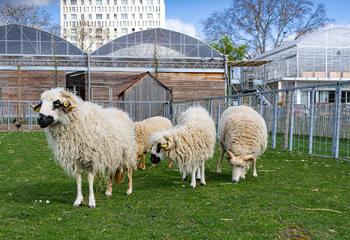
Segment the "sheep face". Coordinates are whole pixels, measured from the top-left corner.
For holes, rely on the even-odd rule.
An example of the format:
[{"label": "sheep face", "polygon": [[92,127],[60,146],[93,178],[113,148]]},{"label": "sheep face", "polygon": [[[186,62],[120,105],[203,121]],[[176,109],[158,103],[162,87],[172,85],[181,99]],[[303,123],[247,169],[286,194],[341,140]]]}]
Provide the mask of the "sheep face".
[{"label": "sheep face", "polygon": [[251,164],[254,160],[254,158],[252,155],[238,156],[234,156],[232,152],[230,151],[228,151],[226,152],[228,160],[232,167],[232,181],[237,183],[242,177],[244,180],[246,172],[248,171]]},{"label": "sheep face", "polygon": [[170,139],[164,138],[162,138],[157,141],[153,142],[151,152],[151,159],[152,163],[156,164],[165,159],[166,157],[166,152],[170,150],[172,145],[169,140]]},{"label": "sheep face", "polygon": [[52,90],[46,91],[41,95],[41,102],[36,106],[34,108],[35,111],[39,112],[38,122],[41,128],[45,128],[55,123],[60,122],[64,124],[69,123],[69,119],[67,114],[75,108],[73,104],[73,99],[70,93],[61,89],[56,89]]}]

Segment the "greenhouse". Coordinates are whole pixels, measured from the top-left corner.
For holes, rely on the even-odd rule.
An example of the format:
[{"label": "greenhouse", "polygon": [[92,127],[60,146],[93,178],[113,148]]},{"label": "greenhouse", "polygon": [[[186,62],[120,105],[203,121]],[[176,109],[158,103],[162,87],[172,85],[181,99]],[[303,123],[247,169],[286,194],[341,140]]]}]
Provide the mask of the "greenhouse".
[{"label": "greenhouse", "polygon": [[[334,28],[328,28],[308,34],[301,38],[293,41],[287,42],[281,46],[258,56],[254,60],[266,60],[271,62],[254,69],[254,79],[261,80],[264,84],[269,86],[274,89],[279,88],[296,87],[320,83],[330,83],[336,81],[350,80],[350,28],[338,27]],[[332,102],[334,99],[334,92],[330,89],[326,89],[316,92],[316,102]],[[299,103],[307,103],[309,100],[309,93],[304,91],[298,95]],[[350,102],[350,93],[344,92],[343,102]]]}]

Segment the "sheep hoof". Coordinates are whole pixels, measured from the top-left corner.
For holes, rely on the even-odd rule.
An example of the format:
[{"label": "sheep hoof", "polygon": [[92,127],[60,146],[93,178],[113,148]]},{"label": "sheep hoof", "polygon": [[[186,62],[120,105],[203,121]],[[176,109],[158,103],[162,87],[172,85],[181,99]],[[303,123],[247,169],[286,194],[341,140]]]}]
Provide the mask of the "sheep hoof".
[{"label": "sheep hoof", "polygon": [[205,181],[204,183],[200,183],[201,186],[206,186],[206,185]]},{"label": "sheep hoof", "polygon": [[106,191],[105,195],[106,193],[106,197],[111,197],[112,196],[112,192]]},{"label": "sheep hoof", "polygon": [[233,184],[238,184],[239,180],[233,180],[233,182],[232,180]]},{"label": "sheep hoof", "polygon": [[254,175],[252,176],[257,177],[257,174],[255,173],[252,174]]},{"label": "sheep hoof", "polygon": [[128,189],[126,193],[126,195],[130,195],[132,193],[132,189]]},{"label": "sheep hoof", "polygon": [[218,169],[217,170],[216,172],[219,174],[221,174],[222,171]]},{"label": "sheep hoof", "polygon": [[94,199],[90,199],[89,202],[88,206],[90,207],[88,208],[96,208],[96,204]]},{"label": "sheep hoof", "polygon": [[73,206],[78,207],[82,205],[83,201],[82,197],[81,199],[76,199],[73,205]]}]

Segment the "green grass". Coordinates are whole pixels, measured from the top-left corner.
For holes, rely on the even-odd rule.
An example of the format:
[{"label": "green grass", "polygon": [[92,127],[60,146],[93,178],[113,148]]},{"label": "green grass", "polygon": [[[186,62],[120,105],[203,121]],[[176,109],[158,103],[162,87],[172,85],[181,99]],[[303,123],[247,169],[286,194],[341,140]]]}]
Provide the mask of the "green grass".
[{"label": "green grass", "polygon": [[[168,169],[165,162],[155,167],[148,167],[146,171],[137,171],[134,176],[134,193],[126,197],[126,184],[114,185],[114,192],[112,198],[108,199],[104,196],[104,187],[95,182],[97,209],[89,209],[86,205],[78,208],[72,206],[75,196],[75,181],[67,177],[61,168],[54,163],[43,133],[7,132],[0,134],[0,239],[211,239],[350,239],[350,167],[349,163],[329,159],[269,150],[258,162],[258,178],[253,178],[250,171],[246,179],[238,184],[230,184],[231,172],[229,166],[225,163],[222,175],[215,173],[215,163],[219,153],[207,165],[207,186],[190,189],[189,182],[182,184],[179,172]],[[317,208],[333,209],[340,212],[310,210]],[[84,179],[84,195],[87,200],[86,178]]]}]

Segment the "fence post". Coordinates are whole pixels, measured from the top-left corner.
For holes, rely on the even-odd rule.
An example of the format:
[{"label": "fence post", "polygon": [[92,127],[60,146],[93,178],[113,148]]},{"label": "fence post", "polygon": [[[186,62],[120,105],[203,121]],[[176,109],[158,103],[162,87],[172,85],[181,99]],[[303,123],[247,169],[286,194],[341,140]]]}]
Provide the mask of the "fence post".
[{"label": "fence post", "polygon": [[272,132],[272,149],[275,149],[276,147],[276,143],[277,127],[277,122],[278,106],[278,92],[275,92],[274,101],[273,111],[273,115]]},{"label": "fence post", "polygon": [[339,156],[339,138],[340,126],[340,122],[341,102],[341,96],[342,94],[341,89],[341,85],[337,85],[335,95],[334,117],[333,120],[333,144],[332,148],[333,158],[338,158]]},{"label": "fence post", "polygon": [[7,123],[7,127],[8,129],[6,130],[10,130],[10,111],[11,113],[10,108],[10,103],[9,101],[7,105],[8,109],[8,114]]},{"label": "fence post", "polygon": [[294,114],[295,108],[294,103],[294,90],[291,90],[290,93],[290,125],[289,142],[289,151],[293,151],[293,142],[294,126]]},{"label": "fence post", "polygon": [[260,101],[259,112],[262,117],[263,113],[263,95],[261,92],[260,96],[260,100],[259,103]]},{"label": "fence post", "polygon": [[216,133],[218,140],[219,138],[218,130],[219,128],[219,123],[221,115],[221,108],[222,100],[223,99],[219,98],[218,108],[217,112],[216,123],[217,135]]},{"label": "fence post", "polygon": [[315,92],[315,88],[312,88],[311,95],[311,100],[309,109],[310,113],[309,130],[309,142],[308,146],[309,154],[311,155],[313,152],[313,138],[314,120],[314,108]]},{"label": "fence post", "polygon": [[212,101],[212,100],[210,97],[208,100],[208,106],[207,106],[210,117],[212,113],[211,111],[212,107],[211,109]]}]

